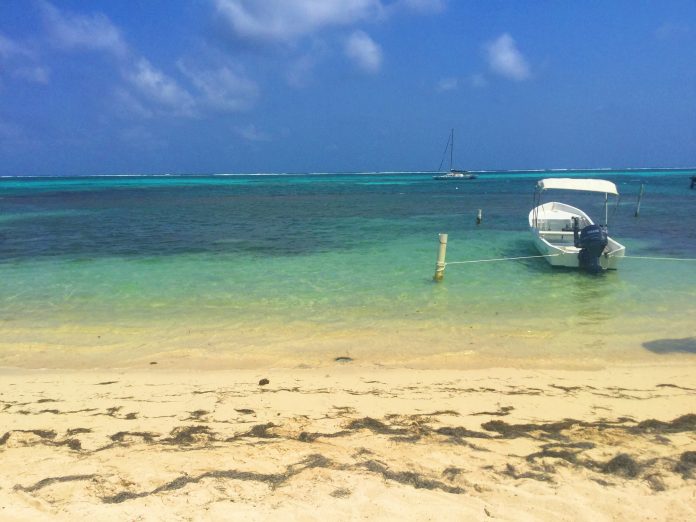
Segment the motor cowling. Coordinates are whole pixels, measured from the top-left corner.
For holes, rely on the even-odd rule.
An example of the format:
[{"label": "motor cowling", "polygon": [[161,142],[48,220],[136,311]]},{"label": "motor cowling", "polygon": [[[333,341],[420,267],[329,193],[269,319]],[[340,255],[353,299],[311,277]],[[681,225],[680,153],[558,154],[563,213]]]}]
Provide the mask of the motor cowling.
[{"label": "motor cowling", "polygon": [[605,228],[599,225],[591,224],[578,231],[577,224],[574,233],[574,242],[576,247],[581,249],[578,255],[580,268],[584,269],[592,273],[597,273],[602,271],[599,259],[608,244],[608,236]]}]

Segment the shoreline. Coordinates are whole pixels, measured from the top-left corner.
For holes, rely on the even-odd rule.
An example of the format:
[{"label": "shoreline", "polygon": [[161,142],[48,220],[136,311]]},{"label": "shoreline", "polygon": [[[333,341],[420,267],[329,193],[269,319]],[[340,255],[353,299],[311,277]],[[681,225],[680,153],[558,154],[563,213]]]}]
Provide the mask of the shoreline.
[{"label": "shoreline", "polygon": [[89,515],[104,520],[144,517],[151,519],[181,519],[284,520],[294,517],[310,520],[368,518],[392,520],[521,520],[687,519],[696,517],[693,499],[696,477],[696,361],[686,365],[682,359],[677,364],[616,366],[598,370],[521,369],[507,368],[430,370],[401,368],[367,368],[351,362],[318,368],[175,370],[154,365],[143,369],[99,370],[52,370],[0,369],[0,453],[9,472],[0,479],[0,507],[6,520],[54,519],[63,521]]},{"label": "shoreline", "polygon": [[614,359],[589,358],[584,360],[565,358],[508,358],[500,356],[477,360],[466,359],[471,355],[464,353],[438,354],[432,358],[416,357],[402,363],[359,360],[344,352],[337,352],[329,358],[318,359],[311,362],[301,362],[297,359],[253,358],[242,361],[232,361],[209,354],[201,354],[191,350],[168,352],[159,356],[148,356],[119,365],[109,365],[107,360],[97,364],[69,364],[59,363],[23,365],[0,365],[0,376],[37,373],[84,374],[199,374],[203,375],[220,373],[315,372],[371,373],[380,372],[492,372],[507,371],[592,373],[634,369],[641,372],[648,369],[660,369],[683,368],[692,370],[696,379],[696,357],[690,354],[671,354],[636,360],[628,358]]},{"label": "shoreline", "polygon": [[155,365],[160,369],[227,370],[265,368],[332,368],[340,358],[351,360],[351,365],[367,368],[456,369],[460,370],[501,367],[594,370],[620,365],[652,365],[691,364],[696,354],[696,338],[686,318],[672,322],[670,330],[648,332],[645,326],[618,332],[606,327],[585,332],[570,327],[567,331],[538,324],[497,326],[477,324],[440,325],[395,323],[389,326],[329,327],[308,323],[234,326],[200,325],[194,328],[184,326],[118,327],[67,325],[61,328],[3,328],[3,337],[0,341],[0,368],[95,369],[138,369]]}]

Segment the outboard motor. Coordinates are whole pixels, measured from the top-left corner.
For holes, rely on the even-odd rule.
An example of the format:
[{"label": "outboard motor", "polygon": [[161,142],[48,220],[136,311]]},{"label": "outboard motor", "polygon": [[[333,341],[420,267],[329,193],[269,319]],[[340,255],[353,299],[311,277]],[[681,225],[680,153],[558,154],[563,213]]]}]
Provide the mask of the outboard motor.
[{"label": "outboard motor", "polygon": [[596,274],[602,271],[599,259],[608,243],[608,236],[605,228],[599,225],[589,225],[580,230],[578,218],[574,217],[573,219],[574,241],[575,247],[581,249],[578,255],[580,268],[584,269],[591,273]]}]

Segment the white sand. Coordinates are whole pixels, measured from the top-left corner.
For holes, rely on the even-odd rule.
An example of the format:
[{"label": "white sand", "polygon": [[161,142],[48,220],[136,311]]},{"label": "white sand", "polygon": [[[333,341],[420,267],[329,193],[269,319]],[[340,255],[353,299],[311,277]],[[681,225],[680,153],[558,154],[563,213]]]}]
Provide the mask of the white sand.
[{"label": "white sand", "polygon": [[[616,367],[593,371],[516,369],[454,370],[375,369],[348,363],[320,369],[235,370],[186,372],[153,366],[123,371],[7,370],[0,372],[0,520],[359,520],[696,520],[696,362],[676,365]],[[271,382],[259,387],[262,377]]]}]

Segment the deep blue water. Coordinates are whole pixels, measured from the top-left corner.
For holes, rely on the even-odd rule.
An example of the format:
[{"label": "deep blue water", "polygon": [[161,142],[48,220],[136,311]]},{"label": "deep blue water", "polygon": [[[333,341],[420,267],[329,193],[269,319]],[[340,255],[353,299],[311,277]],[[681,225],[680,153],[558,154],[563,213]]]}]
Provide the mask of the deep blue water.
[{"label": "deep blue water", "polygon": [[[484,210],[484,225],[478,229],[524,232],[527,228],[526,217],[531,207],[534,181],[549,173],[479,173],[479,179],[462,182],[434,182],[428,174],[248,176],[28,178],[0,179],[0,262],[45,257],[77,258],[166,256],[187,253],[252,253],[281,256],[345,249],[404,236],[446,231],[453,233],[476,229],[473,218],[478,207]],[[616,181],[622,194],[618,208],[610,210],[611,234],[625,241],[636,240],[634,252],[666,255],[690,256],[696,253],[694,205],[695,191],[688,190],[689,171],[643,172],[616,171],[589,173]],[[573,195],[573,201],[601,217],[601,197]],[[641,183],[646,187],[639,220],[632,217]]]}]

